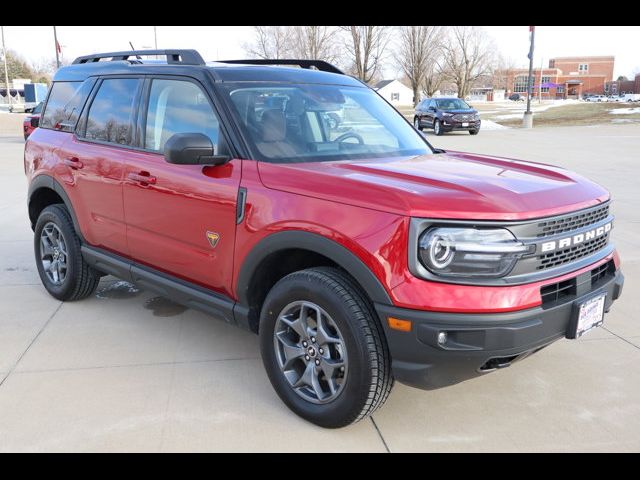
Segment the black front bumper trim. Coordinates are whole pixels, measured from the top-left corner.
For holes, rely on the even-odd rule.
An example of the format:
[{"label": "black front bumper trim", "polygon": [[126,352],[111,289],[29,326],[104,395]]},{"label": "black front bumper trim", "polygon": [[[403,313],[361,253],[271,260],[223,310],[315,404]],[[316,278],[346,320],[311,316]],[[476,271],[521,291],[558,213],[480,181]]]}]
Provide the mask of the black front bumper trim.
[{"label": "black front bumper trim", "polygon": [[[566,298],[564,302],[545,307],[538,307],[514,312],[490,314],[467,314],[432,312],[406,309],[386,305],[374,304],[384,327],[393,362],[392,366],[395,378],[402,383],[424,389],[433,389],[461,382],[495,369],[491,365],[501,368],[521,359],[559,339],[566,336],[574,311],[574,304],[598,292],[607,292],[605,311],[609,311],[612,302],[620,296],[624,280],[622,272],[618,269],[614,274],[606,277],[585,294]],[[411,332],[402,332],[388,328],[387,317],[411,320],[413,324]],[[442,345],[437,341],[440,332],[446,332],[446,340]],[[513,361],[505,362],[510,356]]]}]

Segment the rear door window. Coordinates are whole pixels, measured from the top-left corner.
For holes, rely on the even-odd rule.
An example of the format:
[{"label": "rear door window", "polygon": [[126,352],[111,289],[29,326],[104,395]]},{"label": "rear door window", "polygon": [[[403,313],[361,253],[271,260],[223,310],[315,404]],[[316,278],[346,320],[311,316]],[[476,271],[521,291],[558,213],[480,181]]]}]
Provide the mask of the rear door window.
[{"label": "rear door window", "polygon": [[81,111],[95,81],[94,79],[89,79],[83,82],[55,82],[53,85],[43,113],[40,125],[43,128],[56,129],[70,132],[74,130]]},{"label": "rear door window", "polygon": [[134,103],[142,80],[134,78],[116,78],[103,80],[88,110],[85,138],[89,140],[106,142],[124,145],[130,145],[132,140],[134,117]]}]

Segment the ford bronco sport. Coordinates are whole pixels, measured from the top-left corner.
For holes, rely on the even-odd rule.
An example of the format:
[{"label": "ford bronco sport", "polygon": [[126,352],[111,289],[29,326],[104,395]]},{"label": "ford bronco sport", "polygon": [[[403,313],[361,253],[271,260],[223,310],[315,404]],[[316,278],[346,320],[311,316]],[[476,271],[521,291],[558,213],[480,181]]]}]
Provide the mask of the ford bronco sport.
[{"label": "ford bronco sport", "polygon": [[[584,178],[555,166],[433,148],[417,130],[369,87],[322,61],[254,60],[205,63],[193,49],[109,53],[82,57],[57,71],[39,125],[26,142],[24,164],[29,183],[28,212],[34,231],[35,260],[45,289],[63,302],[81,299],[93,294],[102,275],[113,275],[259,334],[264,367],[277,394],[297,414],[323,427],[341,427],[368,416],[385,402],[395,380],[424,389],[446,386],[508,366],[559,339],[576,338],[599,324],[623,288],[620,260],[610,240],[612,221],[609,192]],[[166,56],[166,60],[141,60],[144,55]]]}]

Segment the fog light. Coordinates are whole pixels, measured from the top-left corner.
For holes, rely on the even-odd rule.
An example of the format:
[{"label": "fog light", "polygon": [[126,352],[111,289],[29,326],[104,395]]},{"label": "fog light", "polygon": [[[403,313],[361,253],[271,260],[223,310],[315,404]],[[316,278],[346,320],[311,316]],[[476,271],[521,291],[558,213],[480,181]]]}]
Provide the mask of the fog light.
[{"label": "fog light", "polygon": [[442,345],[446,343],[447,339],[447,333],[445,332],[439,332],[437,338],[437,340],[438,344]]}]

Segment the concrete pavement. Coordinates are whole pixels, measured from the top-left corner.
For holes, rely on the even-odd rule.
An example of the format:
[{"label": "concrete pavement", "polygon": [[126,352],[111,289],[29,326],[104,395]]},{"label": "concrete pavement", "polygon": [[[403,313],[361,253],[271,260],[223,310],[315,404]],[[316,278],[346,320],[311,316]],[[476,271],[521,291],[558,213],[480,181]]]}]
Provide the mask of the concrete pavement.
[{"label": "concrete pavement", "polygon": [[640,192],[638,185],[640,129],[633,125],[608,126],[488,131],[473,137],[462,132],[428,139],[441,148],[503,155],[557,164],[583,173],[612,190],[617,218],[613,237],[622,254],[626,285],[622,298],[605,319],[605,326],[576,341],[559,341],[543,351],[507,369],[445,389],[424,392],[397,384],[386,405],[370,419],[341,430],[325,430],[307,423],[288,411],[271,388],[260,361],[257,337],[198,312],[187,309],[111,277],[104,278],[95,296],[82,302],[62,304],[48,295],[40,283],[33,259],[32,239],[25,208],[26,186],[22,168],[22,138],[0,136],[0,397],[0,451],[432,451],[640,451],[640,328],[633,299],[640,294]]}]

